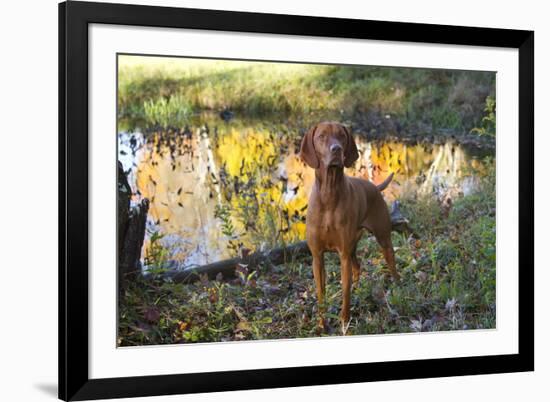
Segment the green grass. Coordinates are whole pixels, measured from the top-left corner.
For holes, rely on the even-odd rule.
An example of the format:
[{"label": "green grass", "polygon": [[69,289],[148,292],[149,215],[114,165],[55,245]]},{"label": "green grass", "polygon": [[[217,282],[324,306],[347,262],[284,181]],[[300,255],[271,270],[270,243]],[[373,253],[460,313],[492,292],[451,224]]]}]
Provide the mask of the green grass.
[{"label": "green grass", "polygon": [[[252,116],[277,114],[306,115],[315,112],[337,112],[349,118],[366,114],[388,115],[404,124],[422,124],[438,129],[451,129],[462,132],[468,132],[482,123],[486,98],[495,94],[495,73],[403,68],[316,65],[168,58],[154,58],[131,56],[119,56],[119,82],[118,103],[120,120],[148,126],[181,126],[192,111],[219,110],[228,108],[242,115]],[[170,121],[161,116],[172,115],[173,111],[177,117]],[[152,105],[157,112],[148,112]]]},{"label": "green grass", "polygon": [[[494,162],[488,159],[486,173],[477,192],[455,200],[449,214],[442,213],[441,207],[433,198],[413,196],[401,199],[403,214],[408,216],[416,236],[393,233],[397,264],[402,278],[397,284],[386,279],[386,265],[373,237],[364,235],[357,252],[362,268],[362,277],[352,293],[352,319],[349,330],[351,335],[496,328],[495,281],[495,197]],[[260,266],[255,272],[239,266],[236,279],[203,279],[189,284],[178,284],[163,280],[159,274],[155,280],[139,280],[130,284],[120,297],[118,344],[123,346],[132,345],[294,338],[339,334],[338,314],[341,301],[339,261],[335,254],[326,254],[328,332],[320,334],[316,328],[317,306],[310,259],[294,260],[275,267]],[[160,264],[153,264],[156,271]]]},{"label": "green grass", "polygon": [[186,122],[188,118],[193,112],[193,108],[186,99],[179,95],[174,95],[168,98],[161,97],[156,99],[152,99],[148,100],[143,103],[143,111],[145,119],[153,125],[165,129],[172,126],[182,127]]}]

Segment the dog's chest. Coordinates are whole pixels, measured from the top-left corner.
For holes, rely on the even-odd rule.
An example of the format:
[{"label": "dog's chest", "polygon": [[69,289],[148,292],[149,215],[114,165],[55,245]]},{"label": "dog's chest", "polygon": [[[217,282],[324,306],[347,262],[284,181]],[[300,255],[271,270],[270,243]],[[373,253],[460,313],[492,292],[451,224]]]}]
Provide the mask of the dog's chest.
[{"label": "dog's chest", "polygon": [[341,243],[346,241],[345,237],[349,233],[350,223],[348,218],[342,214],[332,212],[321,214],[317,230],[317,235],[328,249],[338,249],[342,245]]},{"label": "dog's chest", "polygon": [[322,215],[319,224],[319,231],[323,234],[328,234],[338,230],[345,226],[345,222],[343,217],[336,215],[332,212],[324,213]]}]

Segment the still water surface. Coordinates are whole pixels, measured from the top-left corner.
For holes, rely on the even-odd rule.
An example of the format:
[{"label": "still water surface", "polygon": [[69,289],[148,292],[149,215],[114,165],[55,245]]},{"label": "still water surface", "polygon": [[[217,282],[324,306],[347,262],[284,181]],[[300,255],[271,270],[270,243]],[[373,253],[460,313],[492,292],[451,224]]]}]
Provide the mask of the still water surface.
[{"label": "still water surface", "polygon": [[[209,118],[191,128],[145,135],[139,132],[120,132],[118,136],[118,152],[125,171],[129,172],[129,181],[134,193],[134,201],[147,196],[150,204],[144,255],[150,245],[151,233],[158,232],[164,236],[161,241],[181,269],[206,264],[235,256],[245,249],[266,249],[276,244],[293,242],[305,238],[305,216],[308,198],[314,179],[314,171],[302,163],[298,156],[300,135],[292,130],[275,124],[251,122],[240,120],[222,121],[218,118]],[[383,181],[390,172],[395,172],[394,180],[384,193],[388,204],[401,195],[414,193],[440,197],[444,192],[454,189],[466,194],[474,189],[477,183],[476,174],[481,169],[480,156],[455,143],[429,144],[409,144],[393,141],[371,143],[355,135],[360,157],[353,168],[346,169],[346,174],[365,178],[377,183]]]}]

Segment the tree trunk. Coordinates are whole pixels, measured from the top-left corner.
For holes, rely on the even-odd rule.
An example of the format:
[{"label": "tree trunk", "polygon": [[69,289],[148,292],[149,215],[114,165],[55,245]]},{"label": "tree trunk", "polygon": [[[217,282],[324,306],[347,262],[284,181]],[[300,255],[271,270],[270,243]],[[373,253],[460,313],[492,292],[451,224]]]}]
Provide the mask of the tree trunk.
[{"label": "tree trunk", "polygon": [[122,289],[127,281],[134,278],[141,273],[141,267],[140,258],[145,235],[145,230],[147,215],[149,207],[149,200],[146,198],[140,201],[138,205],[130,207],[131,190],[120,162],[118,162],[118,214],[117,218],[118,224],[118,266],[119,288]]}]

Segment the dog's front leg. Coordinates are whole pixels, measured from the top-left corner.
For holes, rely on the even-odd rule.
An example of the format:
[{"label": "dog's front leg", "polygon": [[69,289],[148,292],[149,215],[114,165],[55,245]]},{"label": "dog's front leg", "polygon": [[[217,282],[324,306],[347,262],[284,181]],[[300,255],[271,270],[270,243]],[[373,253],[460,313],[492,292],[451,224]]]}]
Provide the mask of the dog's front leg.
[{"label": "dog's front leg", "polygon": [[344,336],[347,332],[350,321],[350,301],[351,293],[352,273],[353,259],[351,254],[345,253],[340,254],[341,268],[341,275],[342,297],[342,307],[340,315],[341,320],[342,332]]},{"label": "dog's front leg", "polygon": [[326,276],[325,272],[324,263],[324,252],[313,252],[313,271],[316,287],[316,291],[318,304],[319,318],[318,324],[319,328],[324,330],[325,326],[324,316],[325,308],[324,303]]}]

